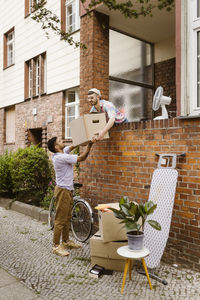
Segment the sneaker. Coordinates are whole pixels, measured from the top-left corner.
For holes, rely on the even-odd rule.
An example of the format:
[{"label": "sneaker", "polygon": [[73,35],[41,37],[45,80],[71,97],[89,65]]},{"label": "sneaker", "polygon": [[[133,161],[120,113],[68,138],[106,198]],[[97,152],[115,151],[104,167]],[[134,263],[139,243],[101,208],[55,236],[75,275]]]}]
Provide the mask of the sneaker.
[{"label": "sneaker", "polygon": [[59,246],[55,247],[55,245],[52,249],[52,253],[60,256],[68,256],[69,254],[69,252],[62,248],[60,244]]},{"label": "sneaker", "polygon": [[72,248],[77,249],[82,247],[80,245],[75,243],[74,241],[70,240],[67,242],[62,242],[62,245],[66,248]]}]

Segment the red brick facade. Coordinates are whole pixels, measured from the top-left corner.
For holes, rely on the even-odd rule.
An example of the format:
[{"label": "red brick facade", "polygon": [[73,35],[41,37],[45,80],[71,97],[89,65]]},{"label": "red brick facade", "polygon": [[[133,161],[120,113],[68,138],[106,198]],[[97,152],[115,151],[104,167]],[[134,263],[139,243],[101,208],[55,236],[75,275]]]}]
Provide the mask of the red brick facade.
[{"label": "red brick facade", "polygon": [[151,121],[125,124],[114,127],[110,133],[110,139],[107,141],[102,141],[94,145],[89,159],[85,162],[81,164],[80,180],[84,187],[82,191],[83,197],[91,199],[91,204],[94,208],[99,203],[117,202],[123,195],[128,196],[130,200],[141,201],[147,200],[148,198],[152,174],[157,165],[157,160],[156,153],[186,153],[186,158],[180,158],[177,162],[177,168],[179,174],[169,240],[168,241],[164,256],[164,260],[168,262],[175,262],[184,266],[189,265],[193,268],[200,270],[200,193],[200,166],[199,162],[200,152],[200,120],[195,120],[185,121],[187,120],[169,119],[171,120]]},{"label": "red brick facade", "polygon": [[[16,121],[15,126],[15,144],[4,144],[4,140],[3,136],[5,131],[4,118],[4,109],[0,110],[1,117],[0,118],[0,132],[2,135],[0,145],[0,153],[4,153],[5,149],[13,150],[19,147],[25,147],[28,143],[28,135],[30,138],[30,134],[28,132],[29,129],[42,129],[42,146],[45,147],[45,141],[53,136],[57,136],[64,139],[64,104],[63,93],[61,92],[55,94],[42,96],[16,105],[15,108]],[[33,112],[34,107],[37,109],[37,113],[34,117]]]},{"label": "red brick facade", "polygon": [[109,21],[108,17],[104,15],[97,12],[92,12],[90,16],[85,16],[81,18],[81,25],[80,38],[81,42],[87,46],[87,50],[81,50],[80,53],[80,113],[82,114],[88,112],[89,108],[86,100],[88,90],[93,87],[98,87],[101,91],[103,99],[108,99],[109,93],[109,26]]},{"label": "red brick facade", "polygon": [[[184,266],[189,266],[200,271],[200,207],[199,202],[200,196],[200,169],[199,165],[200,149],[200,123],[199,119],[181,120],[171,118],[167,120],[139,122],[120,125],[111,129],[109,140],[100,142],[94,145],[90,156],[86,162],[81,163],[80,180],[83,184],[82,195],[89,200],[93,208],[99,203],[117,202],[123,194],[136,201],[146,201],[148,197],[152,174],[157,165],[157,159],[154,153],[186,153],[186,159],[178,159],[177,166],[179,174],[172,220],[172,224],[166,249],[163,258],[167,262],[175,262]],[[108,30],[101,26],[101,20],[108,21],[106,16],[95,13],[90,17],[84,15],[81,19],[81,42],[86,43],[88,47],[86,51],[81,53],[80,91],[81,113],[88,111],[88,106],[85,101],[88,89],[95,86],[101,90],[104,98],[108,99],[108,81],[109,77],[108,70]],[[155,87],[163,86],[165,96],[171,96],[172,102],[167,109],[172,112],[171,116],[175,117],[176,106],[175,63],[175,58],[155,64]],[[150,115],[151,103],[147,109],[147,114]],[[155,114],[160,116],[160,110]]]},{"label": "red brick facade", "polygon": [[[175,77],[175,73],[176,63],[175,58],[171,59],[155,64],[155,87],[162,86],[163,90],[164,96],[169,96],[173,99],[172,100],[169,106],[166,106],[167,109],[169,113],[169,116],[174,117],[176,116],[176,102],[177,104],[176,97],[176,92]],[[161,115],[161,109],[159,109],[159,110],[155,112],[155,116]]]}]

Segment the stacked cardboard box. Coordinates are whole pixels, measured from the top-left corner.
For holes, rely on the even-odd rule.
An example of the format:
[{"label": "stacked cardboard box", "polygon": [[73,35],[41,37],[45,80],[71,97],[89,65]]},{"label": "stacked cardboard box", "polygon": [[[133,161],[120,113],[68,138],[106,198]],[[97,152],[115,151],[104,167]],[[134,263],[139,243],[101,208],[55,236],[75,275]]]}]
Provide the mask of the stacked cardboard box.
[{"label": "stacked cardboard box", "polygon": [[[120,220],[115,217],[112,211],[99,211],[98,215],[99,217],[99,230],[96,234],[91,237],[90,242],[90,248],[91,262],[92,266],[96,264],[100,265],[106,269],[109,269],[119,271],[123,271],[125,262],[123,258],[117,254],[117,248],[127,245],[127,238],[125,229],[123,228],[123,224],[119,224]],[[107,206],[113,207],[117,209],[120,205],[117,203],[112,203]]]}]

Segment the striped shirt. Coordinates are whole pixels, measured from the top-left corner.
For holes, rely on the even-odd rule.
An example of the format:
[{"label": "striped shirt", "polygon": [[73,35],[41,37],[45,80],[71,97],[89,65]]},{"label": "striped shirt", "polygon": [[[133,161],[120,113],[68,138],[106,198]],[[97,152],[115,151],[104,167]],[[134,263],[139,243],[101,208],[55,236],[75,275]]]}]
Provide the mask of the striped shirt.
[{"label": "striped shirt", "polygon": [[[115,123],[123,123],[126,119],[125,115],[115,107],[113,103],[109,101],[103,100],[99,100],[100,104],[101,113],[102,112],[106,112],[108,116],[109,119],[113,117],[115,117]],[[89,113],[98,112],[94,105],[92,107]]]}]

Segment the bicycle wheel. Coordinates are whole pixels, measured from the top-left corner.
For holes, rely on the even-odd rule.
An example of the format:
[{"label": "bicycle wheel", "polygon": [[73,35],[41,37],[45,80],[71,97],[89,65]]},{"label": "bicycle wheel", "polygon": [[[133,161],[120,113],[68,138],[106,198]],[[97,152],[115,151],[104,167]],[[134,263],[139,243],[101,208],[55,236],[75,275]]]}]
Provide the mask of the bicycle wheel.
[{"label": "bicycle wheel", "polygon": [[90,206],[87,202],[82,199],[78,199],[73,206],[72,211],[71,228],[75,239],[81,242],[85,242],[90,236],[92,230],[93,220],[93,215],[92,210]]},{"label": "bicycle wheel", "polygon": [[55,202],[55,197],[53,196],[50,203],[49,207],[48,222],[50,229],[53,230],[54,226],[55,217],[56,213]]}]

